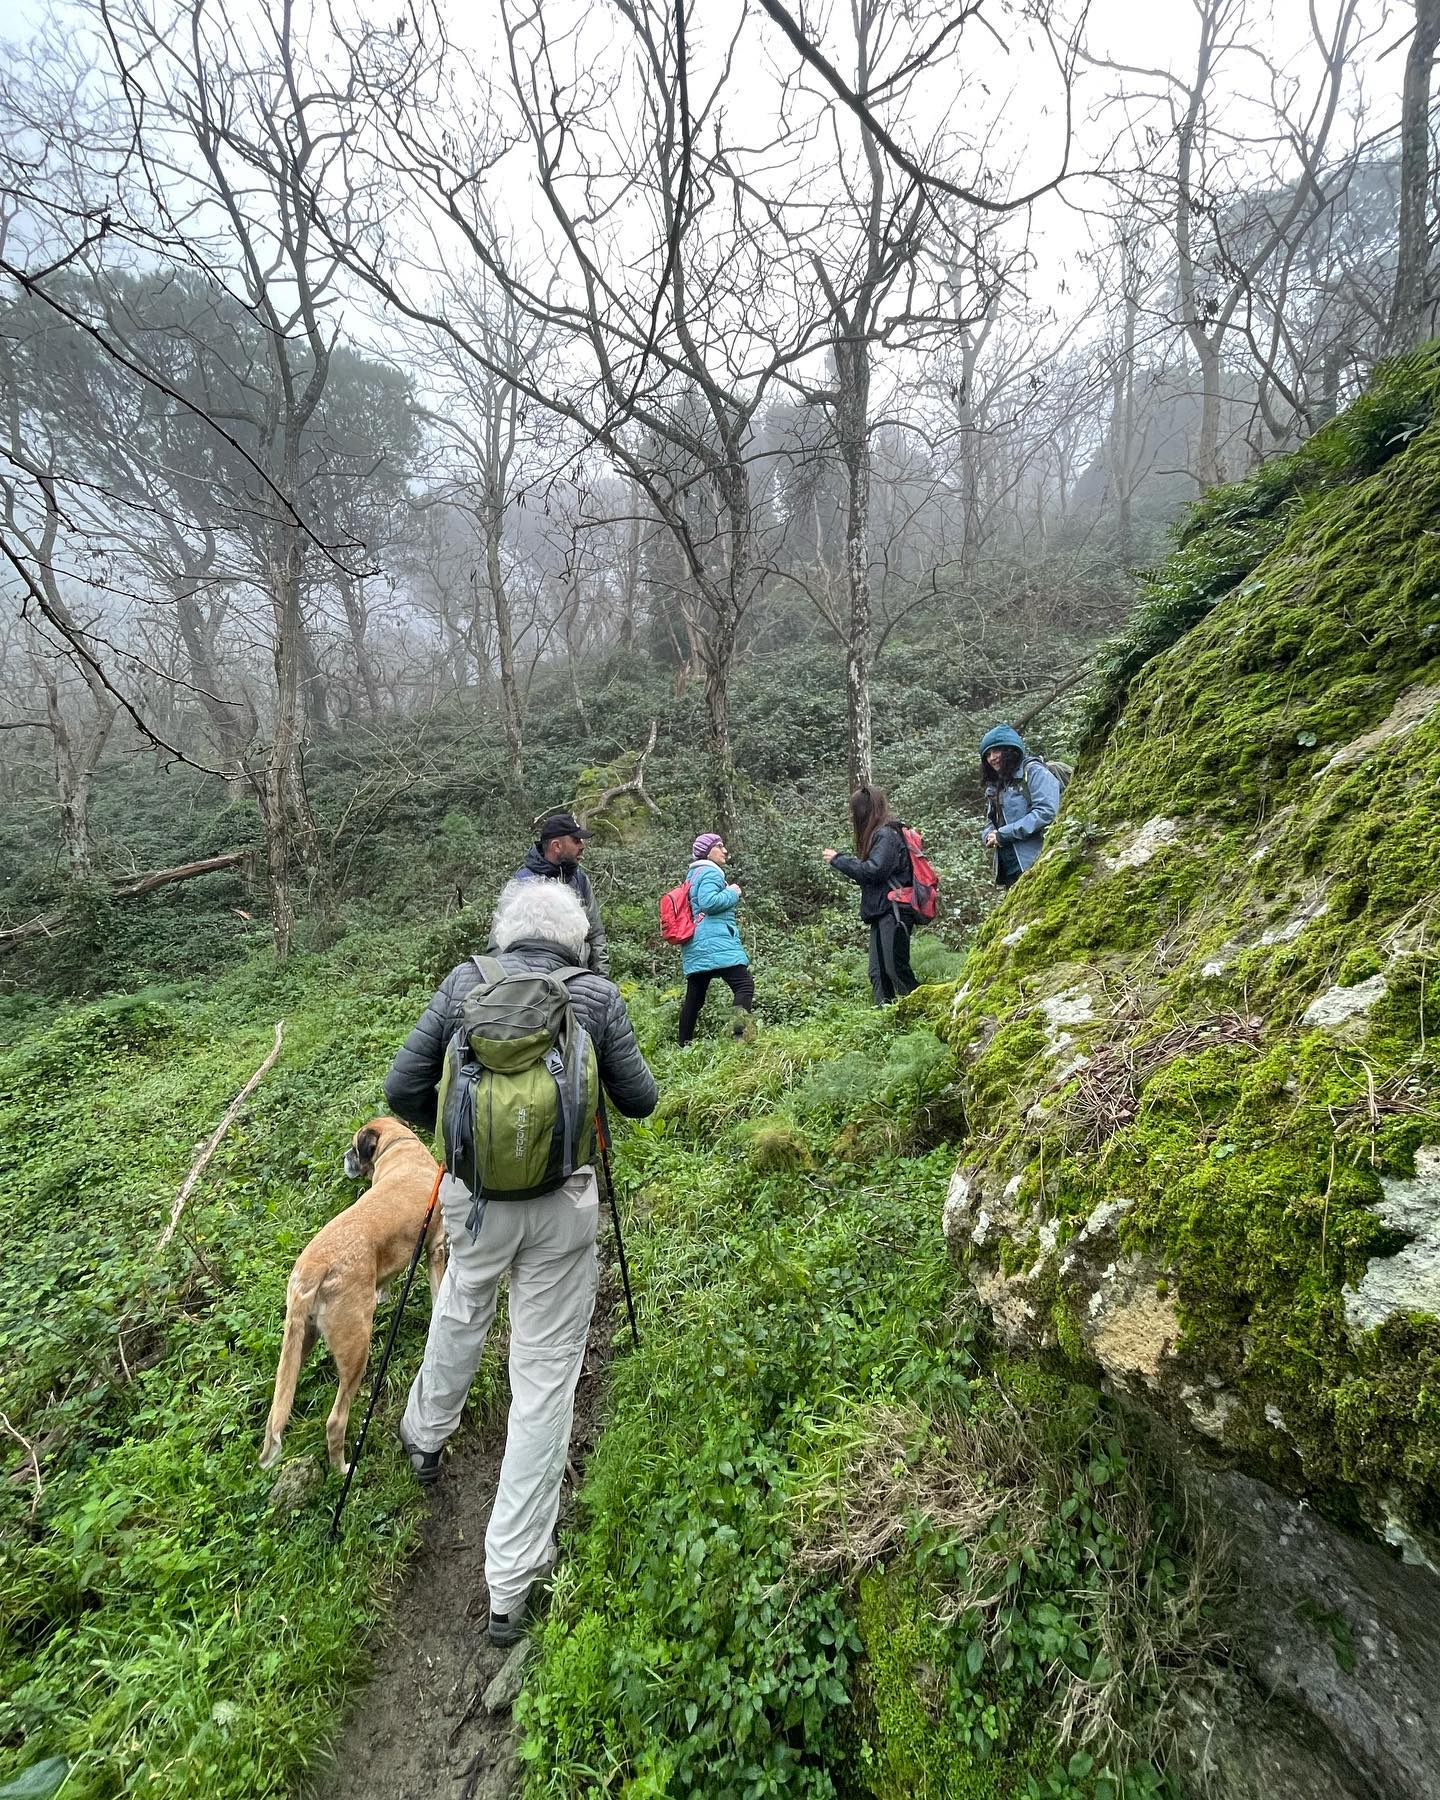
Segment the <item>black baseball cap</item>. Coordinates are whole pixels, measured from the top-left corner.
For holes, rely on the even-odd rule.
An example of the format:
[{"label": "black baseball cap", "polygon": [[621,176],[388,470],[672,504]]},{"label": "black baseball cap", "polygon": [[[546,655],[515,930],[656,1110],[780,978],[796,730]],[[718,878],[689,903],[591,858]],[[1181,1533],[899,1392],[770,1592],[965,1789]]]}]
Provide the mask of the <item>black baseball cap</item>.
[{"label": "black baseball cap", "polygon": [[588,840],[594,835],[591,831],[583,827],[571,810],[551,810],[539,815],[533,824],[540,844],[559,836],[572,835],[583,840]]}]

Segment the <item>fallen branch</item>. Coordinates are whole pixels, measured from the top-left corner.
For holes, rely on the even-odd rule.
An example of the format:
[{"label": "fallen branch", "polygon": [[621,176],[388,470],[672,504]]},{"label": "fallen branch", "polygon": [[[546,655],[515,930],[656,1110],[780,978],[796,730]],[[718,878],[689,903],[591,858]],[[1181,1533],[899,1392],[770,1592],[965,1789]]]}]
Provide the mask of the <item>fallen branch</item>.
[{"label": "fallen branch", "polygon": [[112,886],[112,898],[120,899],[138,898],[161,887],[209,873],[238,866],[245,861],[249,853],[245,851],[236,851],[160,870],[147,872],[124,881],[116,880]]},{"label": "fallen branch", "polygon": [[638,756],[635,772],[630,779],[605,790],[587,810],[587,820],[603,812],[610,803],[625,794],[634,793],[654,816],[659,817],[661,811],[648,794],[644,786],[645,764],[657,745],[658,720],[652,720],[647,746]]},{"label": "fallen branch", "polygon": [[32,1518],[39,1505],[43,1492],[39,1457],[34,1447],[18,1430],[4,1413],[0,1411],[0,1426],[23,1447],[32,1464],[35,1493],[30,1509]]},{"label": "fallen branch", "polygon": [[243,1104],[278,1058],[283,1042],[284,1020],[277,1021],[274,1046],[234,1099],[192,1166],[176,1198],[169,1222],[156,1245],[156,1251],[163,1249],[172,1237],[187,1201],[216,1150],[238,1115]]},{"label": "fallen branch", "polygon": [[1026,727],[1056,700],[1079,684],[1091,671],[1094,656],[1088,656],[1062,677],[1014,719],[1014,729],[1022,734]]},{"label": "fallen branch", "polygon": [[[238,866],[247,860],[249,851],[235,851],[169,868],[147,872],[136,876],[111,879],[110,898],[117,900],[138,898],[166,885]],[[38,936],[51,936],[68,928],[72,922],[67,912],[62,908],[35,917],[20,925],[0,932],[0,953]]]}]

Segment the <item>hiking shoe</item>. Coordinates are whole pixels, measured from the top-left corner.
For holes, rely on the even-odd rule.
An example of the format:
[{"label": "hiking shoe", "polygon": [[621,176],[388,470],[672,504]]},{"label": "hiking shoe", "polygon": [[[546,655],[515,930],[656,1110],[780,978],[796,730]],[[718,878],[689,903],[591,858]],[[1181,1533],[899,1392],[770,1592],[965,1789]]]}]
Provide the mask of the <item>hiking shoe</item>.
[{"label": "hiking shoe", "polygon": [[430,1486],[439,1481],[443,1450],[423,1451],[410,1445],[401,1432],[397,1432],[402,1449],[411,1467],[415,1479],[421,1486]]},{"label": "hiking shoe", "polygon": [[493,1645],[503,1648],[511,1647],[524,1637],[543,1609],[550,1588],[551,1574],[546,1574],[535,1580],[520,1601],[507,1613],[500,1613],[491,1608],[487,1626],[487,1637]]},{"label": "hiking shoe", "polygon": [[503,1648],[511,1647],[523,1638],[530,1623],[527,1605],[523,1602],[509,1614],[490,1611],[487,1627],[487,1637],[491,1644]]}]

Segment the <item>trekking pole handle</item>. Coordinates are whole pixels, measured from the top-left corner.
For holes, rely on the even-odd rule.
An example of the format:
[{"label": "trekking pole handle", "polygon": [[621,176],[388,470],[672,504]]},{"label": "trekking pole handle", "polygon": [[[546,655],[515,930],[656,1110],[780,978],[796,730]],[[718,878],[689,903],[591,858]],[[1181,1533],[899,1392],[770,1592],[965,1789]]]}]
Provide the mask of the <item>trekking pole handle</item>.
[{"label": "trekking pole handle", "polygon": [[438,1170],[423,1221],[392,1318],[387,1338],[352,1456],[348,1462],[343,1487],[335,1507],[329,1532],[330,1543],[338,1541],[340,1522],[397,1337],[398,1331],[430,1229],[445,1172],[443,1163]]}]

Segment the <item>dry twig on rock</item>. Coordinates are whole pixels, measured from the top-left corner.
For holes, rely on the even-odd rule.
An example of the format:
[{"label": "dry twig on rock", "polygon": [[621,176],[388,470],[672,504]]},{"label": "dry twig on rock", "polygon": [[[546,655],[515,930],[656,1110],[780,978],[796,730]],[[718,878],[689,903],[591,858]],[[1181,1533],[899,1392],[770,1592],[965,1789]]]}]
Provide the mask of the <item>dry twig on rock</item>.
[{"label": "dry twig on rock", "polygon": [[588,810],[588,816],[592,818],[602,813],[608,805],[623,795],[633,793],[655,817],[660,817],[660,810],[648,794],[644,786],[644,774],[646,762],[656,747],[658,728],[658,719],[652,721],[647,745],[638,757],[635,771],[630,779],[605,790]]}]

